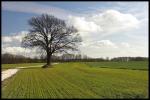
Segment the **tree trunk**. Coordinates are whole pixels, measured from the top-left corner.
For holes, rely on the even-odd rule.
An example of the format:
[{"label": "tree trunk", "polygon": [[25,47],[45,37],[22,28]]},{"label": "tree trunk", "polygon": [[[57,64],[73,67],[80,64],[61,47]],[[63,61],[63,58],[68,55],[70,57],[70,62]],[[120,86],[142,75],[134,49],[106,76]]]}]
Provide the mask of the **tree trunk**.
[{"label": "tree trunk", "polygon": [[47,65],[50,66],[51,64],[51,54],[48,53],[47,56]]},{"label": "tree trunk", "polygon": [[50,66],[51,66],[51,56],[53,55],[47,52],[47,57],[46,61],[47,59],[47,64],[42,67],[42,68],[46,68]]}]

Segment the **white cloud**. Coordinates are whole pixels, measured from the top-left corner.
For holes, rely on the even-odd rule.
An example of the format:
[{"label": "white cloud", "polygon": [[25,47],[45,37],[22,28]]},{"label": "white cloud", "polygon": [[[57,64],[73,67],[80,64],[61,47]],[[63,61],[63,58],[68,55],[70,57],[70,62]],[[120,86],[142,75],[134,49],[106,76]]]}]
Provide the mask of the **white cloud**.
[{"label": "white cloud", "polygon": [[83,42],[81,46],[80,45],[81,53],[86,54],[90,57],[108,57],[113,58],[111,57],[127,56],[132,56],[134,57],[139,56],[143,56],[148,57],[148,47],[147,50],[144,46],[144,48],[138,45],[132,44],[132,41],[131,43],[125,42],[117,42],[110,40],[101,40],[97,41],[89,41]]},{"label": "white cloud", "polygon": [[7,36],[6,36],[2,38],[2,41],[5,42],[12,42],[12,38]]},{"label": "white cloud", "polygon": [[85,36],[89,34],[90,32],[90,34],[100,32],[102,31],[102,28],[96,24],[94,24],[96,23],[92,21],[88,21],[84,18],[86,17],[69,16],[68,20],[68,24],[73,24],[73,26],[77,28],[83,37],[84,36]]},{"label": "white cloud", "polygon": [[95,48],[108,48],[106,49],[113,48],[118,48],[116,44],[109,40],[101,40],[99,41],[94,41],[88,44],[88,46]]},{"label": "white cloud", "polygon": [[[103,10],[105,11],[101,11],[101,13],[96,13],[89,16],[81,16],[83,17],[75,16],[70,16],[68,20],[68,22],[72,23],[78,30],[80,35],[81,35],[83,40],[80,50],[81,48],[81,52],[84,53],[86,52],[87,55],[96,56],[100,55],[95,53],[101,52],[106,55],[110,54],[110,56],[114,56],[119,54],[118,52],[124,51],[125,49],[129,49],[132,51],[130,48],[130,45],[127,43],[114,43],[108,39],[106,38],[104,40],[104,37],[106,37],[116,34],[121,36],[123,34],[127,34],[133,30],[139,28],[140,22],[136,17],[131,14],[125,14],[115,10]],[[120,53],[120,55],[125,55],[122,53]],[[127,51],[125,51],[126,53],[127,55]],[[91,52],[93,53],[88,53]],[[106,52],[108,53],[103,53]],[[122,48],[124,49],[121,49]]]},{"label": "white cloud", "polygon": [[82,43],[82,46],[80,47],[82,51],[81,52],[81,53],[86,54],[88,54],[89,57],[108,57],[113,58],[111,57],[127,56],[132,56],[134,57],[139,56],[143,56],[148,57],[148,49],[145,49],[135,45],[132,45],[126,42],[117,43],[113,41],[107,40],[101,40],[99,41],[95,41],[95,42],[93,41],[85,43]]},{"label": "white cloud", "polygon": [[25,50],[24,48],[18,47],[7,47],[1,50],[3,51],[1,52],[5,53],[18,54],[23,54]]},{"label": "white cloud", "polygon": [[125,14],[115,10],[107,10],[103,12],[104,13],[94,15],[90,18],[89,19],[94,21],[94,22],[102,27],[102,29],[103,29],[107,32],[112,32],[110,33],[119,31],[123,30],[127,30],[125,29],[129,30],[131,28],[137,28],[139,23],[139,22],[133,15],[129,14]]},{"label": "white cloud", "polygon": [[40,53],[37,53],[38,48],[37,50],[37,48],[30,49],[21,47],[17,47],[13,46],[15,47],[8,47],[2,48],[2,54],[7,53],[13,54],[16,55],[21,55],[32,58],[36,57],[40,57]]},{"label": "white cloud", "polygon": [[131,46],[127,43],[123,42],[121,44],[122,47],[125,47],[129,48]]},{"label": "white cloud", "polygon": [[81,17],[77,16],[71,16],[68,18],[68,22],[73,24],[79,31],[79,34],[80,32],[81,36],[85,36],[86,38],[86,36],[91,37],[94,35],[96,35],[100,37],[107,36],[113,34],[130,31],[130,30],[138,28],[139,26],[140,21],[134,16],[131,14],[125,14],[115,10],[106,10],[100,13],[96,13],[90,16],[85,16]]},{"label": "white cloud", "polygon": [[117,47],[114,43],[109,40],[100,40],[102,41],[97,41],[97,45],[101,47],[101,46],[104,47],[102,46],[111,47],[117,48]]},{"label": "white cloud", "polygon": [[25,35],[25,34],[29,33],[26,31],[22,31],[20,32],[12,34],[14,35],[2,36],[2,54],[7,53],[13,54],[16,55],[22,55],[24,56],[33,58],[34,57],[40,57],[40,53],[38,52],[40,52],[38,48],[31,48],[33,49],[25,48],[21,47],[21,43],[22,39]]},{"label": "white cloud", "polygon": [[129,43],[125,42],[120,43],[116,43],[110,40],[100,40],[98,41],[92,41],[84,42],[83,40],[81,47],[86,47],[95,48],[99,48],[100,49],[102,48],[105,49],[103,48],[108,49],[126,49],[131,48],[131,45]]},{"label": "white cloud", "polygon": [[25,35],[25,34],[29,33],[27,31],[23,31],[9,36],[2,36],[2,42],[7,43],[15,42],[19,42],[20,43],[22,39]]}]

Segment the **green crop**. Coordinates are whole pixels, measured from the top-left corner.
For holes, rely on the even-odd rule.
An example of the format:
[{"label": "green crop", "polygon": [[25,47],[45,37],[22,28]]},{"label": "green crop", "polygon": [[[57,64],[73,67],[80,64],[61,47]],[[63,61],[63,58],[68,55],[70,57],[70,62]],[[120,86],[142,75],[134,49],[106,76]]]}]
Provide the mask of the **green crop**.
[{"label": "green crop", "polygon": [[148,71],[146,70],[140,70],[120,69],[102,68],[96,67],[92,67],[86,64],[82,63],[63,63],[61,64],[53,65],[52,68],[46,68],[44,69],[39,67],[39,68],[22,69],[16,74],[12,77],[2,82],[2,98],[56,98],[148,98]]},{"label": "green crop", "polygon": [[122,62],[115,62],[109,61],[111,62],[86,62],[86,64],[92,67],[96,67],[107,68],[112,68],[127,69],[131,69],[136,70],[134,69],[141,70],[148,70],[148,61],[136,61]]}]

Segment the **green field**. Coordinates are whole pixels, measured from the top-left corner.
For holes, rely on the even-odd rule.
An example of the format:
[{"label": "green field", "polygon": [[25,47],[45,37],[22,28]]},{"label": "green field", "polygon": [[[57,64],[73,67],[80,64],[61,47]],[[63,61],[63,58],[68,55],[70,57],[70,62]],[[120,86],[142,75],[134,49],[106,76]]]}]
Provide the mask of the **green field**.
[{"label": "green field", "polygon": [[141,70],[148,70],[148,61],[137,61],[123,62],[113,62],[109,61],[111,62],[86,62],[86,64],[92,67],[108,68],[115,68],[116,69],[117,68],[122,69],[126,69]]},{"label": "green field", "polygon": [[37,66],[42,67],[40,66],[46,64],[44,63],[23,63],[21,64],[2,64],[2,69],[7,69],[21,67],[28,67]]},{"label": "green field", "polygon": [[[114,65],[105,63],[108,68],[101,68],[101,64],[105,65],[101,63],[97,63],[93,62],[95,63],[63,63],[55,65],[54,64],[52,68],[41,69],[43,68],[37,67],[38,68],[21,69],[17,74],[10,78],[2,82],[2,98],[148,98],[148,71],[146,70],[131,70],[133,67],[134,69],[136,64],[138,66],[137,62],[132,63],[127,69],[118,69],[118,66],[115,70]],[[142,69],[147,67],[147,64],[146,66],[136,67],[138,69]],[[5,68],[6,65],[2,65],[3,67],[1,68]],[[23,64],[22,67],[24,66]]]}]

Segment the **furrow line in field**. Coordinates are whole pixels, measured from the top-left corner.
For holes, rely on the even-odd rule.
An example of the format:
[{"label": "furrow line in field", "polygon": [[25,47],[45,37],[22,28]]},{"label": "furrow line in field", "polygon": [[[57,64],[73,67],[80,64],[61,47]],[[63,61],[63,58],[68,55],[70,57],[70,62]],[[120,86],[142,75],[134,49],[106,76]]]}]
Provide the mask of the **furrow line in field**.
[{"label": "furrow line in field", "polygon": [[[83,90],[86,90],[89,91],[89,93],[92,93],[92,94],[94,93],[95,96],[97,95],[97,93],[95,93],[95,91],[91,91],[91,90],[89,90],[88,88],[91,86],[86,86],[87,83],[87,80],[90,81],[90,80],[86,79],[83,75],[81,75],[81,73],[80,73],[80,76],[78,77],[79,74],[76,75],[74,78],[72,74],[71,76],[75,79],[70,79],[68,76],[70,76],[70,75],[60,75],[63,76],[63,78],[66,79],[73,84],[77,85],[77,87],[82,87],[83,88]],[[82,81],[75,81],[75,80],[82,80]],[[81,76],[83,76],[82,78]],[[74,72],[77,73],[77,72]],[[66,73],[67,73],[67,72]],[[67,77],[66,77],[67,76]],[[88,89],[88,90],[87,89]]]},{"label": "furrow line in field", "polygon": [[[39,97],[43,98],[44,96],[43,95],[42,88],[39,82],[42,80],[39,81],[39,79],[41,79],[39,75],[38,74],[38,78],[36,74],[32,74],[34,75],[35,83],[37,85],[38,89],[38,93],[39,93],[37,97]],[[39,70],[38,73],[40,74]]]},{"label": "furrow line in field", "polygon": [[[88,95],[91,95],[91,96],[95,94],[91,93],[89,90],[88,92],[85,92],[85,90],[87,90],[87,89],[80,87],[80,85],[77,85],[69,82],[70,82],[61,76],[60,73],[56,73],[57,79],[59,79],[57,83],[59,83],[59,80],[61,83],[65,83],[63,84],[65,86],[66,85],[66,86],[71,86],[72,89],[76,89],[76,91],[79,91],[82,92],[79,94],[78,95],[82,96],[82,94],[88,94]],[[83,93],[81,94],[81,93]],[[69,76],[69,75],[68,75]],[[74,80],[75,81],[75,80]]]},{"label": "furrow line in field", "polygon": [[[47,84],[51,84],[51,88],[53,88],[57,94],[58,95],[61,97],[63,96],[60,94],[60,91],[59,92],[57,88],[58,88],[58,86],[55,86],[59,84],[56,81],[58,81],[57,77],[53,74],[52,73],[49,73],[51,75],[45,74],[46,76],[45,77],[47,77],[47,80],[49,79],[49,80],[51,80],[51,82],[48,81],[46,81],[47,82]],[[57,79],[57,80],[56,79]],[[52,84],[51,83],[52,83]],[[61,83],[62,84],[62,83]],[[49,86],[50,86],[50,85]],[[57,92],[56,91],[57,91]]]},{"label": "furrow line in field", "polygon": [[[47,75],[49,74],[45,72],[45,76],[42,77],[46,77],[45,81],[48,87],[52,89],[53,93],[51,93],[55,96],[52,98],[62,97],[62,96],[58,90],[57,92],[57,88],[55,82],[57,79],[53,74],[49,73],[51,75]],[[49,78],[51,81],[48,81]],[[50,76],[50,78],[47,77]],[[52,85],[49,85],[50,84]]]},{"label": "furrow line in field", "polygon": [[[47,95],[49,95],[53,98],[57,96],[55,92],[56,92],[54,86],[56,86],[52,84],[53,82],[54,81],[48,82],[47,76],[46,78],[46,73],[43,71],[41,71],[40,73],[39,71],[41,78],[38,79],[41,79],[42,79],[44,84],[41,84],[42,90],[43,91],[46,91],[50,89],[51,91],[46,92],[49,94]],[[55,78],[54,76],[53,78]],[[41,81],[42,80],[40,80],[40,81]],[[43,89],[44,89],[45,90],[43,90]],[[45,94],[44,93],[44,95],[45,95]]]},{"label": "furrow line in field", "polygon": [[13,79],[14,79],[13,82],[15,83],[11,84],[13,83],[9,83],[9,87],[10,91],[9,90],[8,98],[15,98],[16,94],[20,91],[17,90],[20,88],[21,84],[20,85],[21,79],[22,78],[17,76],[19,75],[17,75],[18,73],[15,75],[15,76],[10,79],[10,80]]}]

